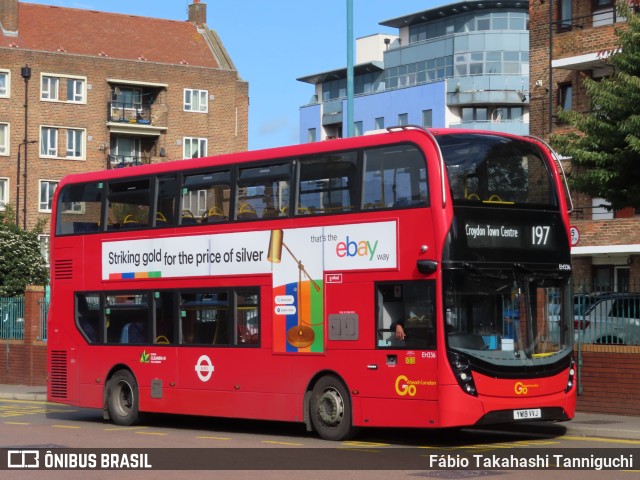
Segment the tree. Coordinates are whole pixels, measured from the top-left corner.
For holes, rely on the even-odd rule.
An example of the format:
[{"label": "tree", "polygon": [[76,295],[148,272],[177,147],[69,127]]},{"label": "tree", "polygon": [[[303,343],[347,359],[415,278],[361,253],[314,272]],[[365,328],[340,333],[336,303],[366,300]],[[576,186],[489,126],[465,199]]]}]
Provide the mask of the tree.
[{"label": "tree", "polygon": [[623,2],[619,2],[618,14],[627,18],[626,24],[616,29],[617,40],[615,52],[610,58],[614,73],[601,81],[587,77],[583,79],[585,88],[592,103],[591,112],[559,111],[559,119],[574,127],[575,131],[565,134],[551,135],[551,144],[562,155],[572,158],[573,167],[570,177],[571,187],[580,192],[607,200],[614,209],[640,205],[640,118],[640,17]]},{"label": "tree", "polygon": [[0,297],[10,297],[24,294],[27,285],[44,285],[48,283],[48,270],[45,260],[41,254],[38,236],[42,231],[42,223],[40,223],[31,231],[22,230],[15,224],[15,214],[10,205],[6,205],[5,210],[0,212]]}]

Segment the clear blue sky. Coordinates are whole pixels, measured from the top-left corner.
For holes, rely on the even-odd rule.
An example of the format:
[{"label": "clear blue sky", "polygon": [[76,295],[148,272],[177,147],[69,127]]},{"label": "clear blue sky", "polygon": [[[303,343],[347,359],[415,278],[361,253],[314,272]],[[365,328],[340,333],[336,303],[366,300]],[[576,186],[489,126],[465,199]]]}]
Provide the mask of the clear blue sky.
[{"label": "clear blue sky", "polygon": [[[346,66],[346,0],[321,0],[316,2],[305,0],[203,0],[207,5],[207,25],[218,33],[243,79],[249,82],[250,107],[249,114],[249,149],[267,148],[299,143],[298,125],[299,107],[307,103],[314,92],[313,86],[296,80],[303,76]],[[398,33],[395,29],[380,26],[379,22],[411,13],[455,2],[448,0],[354,0],[354,38],[379,33]],[[187,7],[193,0],[29,0],[35,3],[178,20],[187,20]]]}]

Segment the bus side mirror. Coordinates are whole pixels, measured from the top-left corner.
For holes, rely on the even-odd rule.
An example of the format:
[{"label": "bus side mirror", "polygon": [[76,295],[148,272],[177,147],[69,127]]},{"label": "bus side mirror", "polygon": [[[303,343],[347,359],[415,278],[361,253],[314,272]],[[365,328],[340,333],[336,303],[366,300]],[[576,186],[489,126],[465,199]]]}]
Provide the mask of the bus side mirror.
[{"label": "bus side mirror", "polygon": [[425,274],[429,274],[434,273],[437,269],[437,262],[432,260],[418,260],[417,263],[417,268],[420,273]]}]

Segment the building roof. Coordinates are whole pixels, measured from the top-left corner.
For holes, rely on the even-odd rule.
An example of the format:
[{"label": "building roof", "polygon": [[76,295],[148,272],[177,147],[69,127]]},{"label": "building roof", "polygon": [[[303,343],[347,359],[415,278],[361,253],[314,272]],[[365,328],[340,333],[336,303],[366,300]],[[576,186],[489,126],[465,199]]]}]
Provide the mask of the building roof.
[{"label": "building roof", "polygon": [[528,12],[529,6],[528,0],[465,0],[410,14],[380,22],[380,25],[396,28],[400,28],[457,15],[468,12],[495,9],[508,9],[506,10],[519,9]]},{"label": "building roof", "polygon": [[199,31],[194,23],[186,21],[178,21],[61,7],[24,3],[20,2],[18,8],[18,36],[0,35],[0,47],[6,47],[49,52],[61,52],[99,57],[189,65],[216,68],[220,68],[220,64],[212,50],[213,46],[207,41],[209,30]]},{"label": "building roof", "polygon": [[[347,78],[347,70],[345,66],[344,68],[335,69],[323,72],[313,74],[297,78],[297,81],[313,84],[325,83],[326,81],[338,79]],[[355,65],[354,66],[354,75],[359,75],[369,73],[374,71],[378,72],[384,70],[384,63],[380,61],[373,61]]]}]

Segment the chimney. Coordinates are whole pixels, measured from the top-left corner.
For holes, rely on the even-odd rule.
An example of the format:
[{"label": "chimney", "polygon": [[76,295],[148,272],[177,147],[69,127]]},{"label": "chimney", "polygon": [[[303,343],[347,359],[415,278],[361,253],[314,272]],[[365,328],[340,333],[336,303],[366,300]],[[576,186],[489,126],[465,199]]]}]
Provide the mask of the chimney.
[{"label": "chimney", "polygon": [[0,0],[0,26],[3,34],[10,35],[17,35],[18,29],[18,0]]},{"label": "chimney", "polygon": [[193,0],[193,3],[189,5],[188,16],[188,21],[194,23],[198,26],[206,25],[206,4],[200,2],[200,0]]}]

